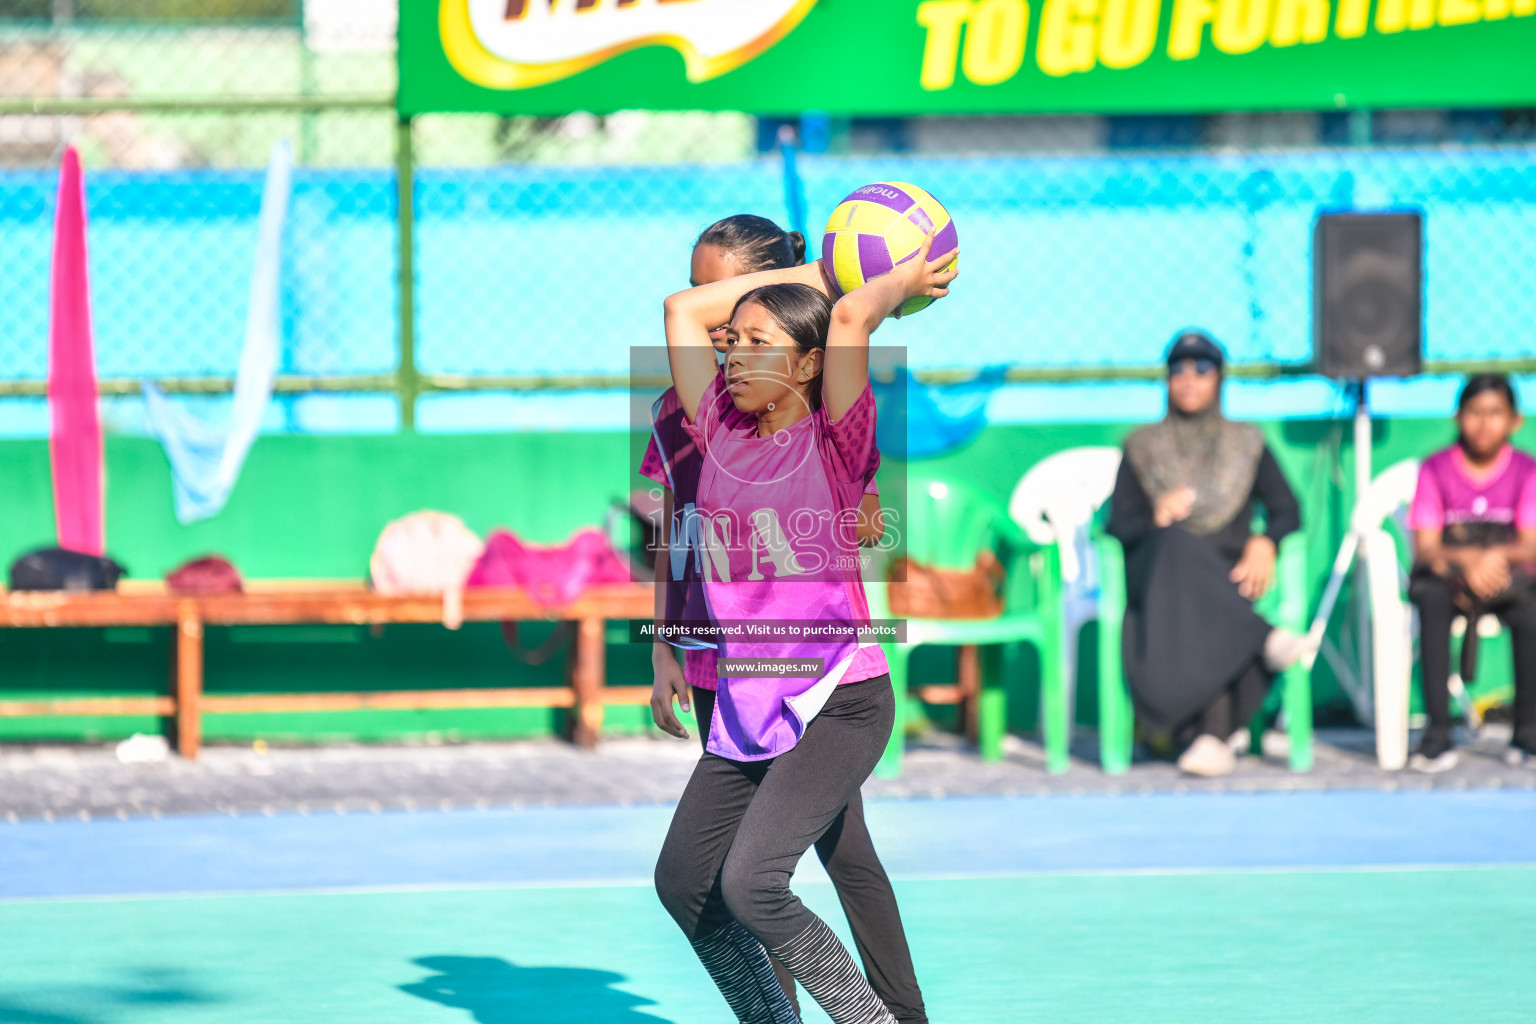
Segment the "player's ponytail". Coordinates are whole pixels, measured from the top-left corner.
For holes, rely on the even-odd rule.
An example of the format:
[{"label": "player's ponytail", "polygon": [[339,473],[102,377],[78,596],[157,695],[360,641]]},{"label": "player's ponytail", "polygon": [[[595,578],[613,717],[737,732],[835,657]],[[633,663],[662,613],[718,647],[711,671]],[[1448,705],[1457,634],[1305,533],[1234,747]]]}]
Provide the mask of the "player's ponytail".
[{"label": "player's ponytail", "polygon": [[790,247],[793,261],[792,266],[800,266],[805,264],[806,242],[804,235],[798,231],[790,231],[785,234]]},{"label": "player's ponytail", "polygon": [[805,262],[806,241],[800,232],[786,232],[770,219],[748,214],[739,214],[715,222],[700,235],[694,246],[711,245],[721,248],[736,264],[743,274],[799,266]]}]

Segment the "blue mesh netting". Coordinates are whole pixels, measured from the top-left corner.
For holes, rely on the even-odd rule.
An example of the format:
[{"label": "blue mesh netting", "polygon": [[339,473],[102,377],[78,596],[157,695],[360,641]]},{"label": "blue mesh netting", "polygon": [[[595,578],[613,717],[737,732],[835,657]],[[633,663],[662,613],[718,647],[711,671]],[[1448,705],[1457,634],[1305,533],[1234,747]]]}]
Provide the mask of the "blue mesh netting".
[{"label": "blue mesh netting", "polygon": [[[800,159],[814,226],[853,188],[875,179],[912,180],[937,193],[956,217],[961,237],[963,277],[946,305],[892,328],[887,342],[910,345],[914,366],[1147,363],[1180,326],[1199,324],[1221,336],[1239,360],[1304,361],[1310,354],[1311,226],[1316,213],[1327,208],[1415,206],[1427,214],[1427,348],[1434,359],[1522,355],[1536,342],[1536,294],[1521,283],[1536,258],[1536,150],[1507,148],[1145,157]],[[659,297],[685,284],[689,247],[703,225],[742,210],[784,218],[784,194],[777,162],[741,166],[624,170],[505,169],[473,173],[431,172],[420,183],[421,362],[428,372],[623,372],[627,346],[659,342]]]},{"label": "blue mesh netting", "polygon": [[690,248],[701,230],[719,217],[750,210],[783,219],[783,182],[776,164],[762,162],[718,167],[552,169],[512,168],[474,172],[424,171],[418,178],[419,366],[426,372],[517,372],[521,373],[628,372],[630,345],[662,345],[660,309],[663,296],[687,286]]},{"label": "blue mesh netting", "polygon": [[[1273,152],[1234,155],[1044,158],[810,158],[799,161],[813,226],[847,193],[868,180],[907,179],[931,189],[952,209],[960,229],[963,274],[954,296],[936,309],[891,327],[884,342],[909,346],[916,367],[1147,363],[1178,327],[1198,323],[1221,337],[1238,360],[1305,361],[1310,351],[1310,242],[1313,217],[1324,208],[1415,206],[1427,214],[1427,347],[1431,358],[1518,356],[1536,349],[1536,292],[1527,285],[1536,257],[1536,147]],[[686,284],[691,241],[711,220],[745,210],[785,219],[781,166],[773,158],[711,167],[423,169],[417,181],[418,362],[425,373],[626,373],[630,345],[660,343],[660,297]],[[243,328],[261,176],[259,171],[111,172],[87,177],[99,372],[104,376],[228,374],[234,371]],[[396,348],[394,181],[389,171],[298,170],[285,247],[286,372],[375,373],[393,367]],[[0,172],[0,377],[37,379],[45,373],[53,174]]]},{"label": "blue mesh netting", "polygon": [[[234,373],[243,339],[262,181],[262,171],[184,171],[161,173],[110,171],[86,175],[93,318],[98,375],[105,377],[168,377]],[[397,346],[395,184],[390,172],[332,172],[297,170],[284,240],[284,372],[326,374],[385,372],[394,367]],[[56,177],[39,171],[0,173],[0,232],[8,243],[0,249],[0,377],[37,379],[46,374],[49,276]]]}]

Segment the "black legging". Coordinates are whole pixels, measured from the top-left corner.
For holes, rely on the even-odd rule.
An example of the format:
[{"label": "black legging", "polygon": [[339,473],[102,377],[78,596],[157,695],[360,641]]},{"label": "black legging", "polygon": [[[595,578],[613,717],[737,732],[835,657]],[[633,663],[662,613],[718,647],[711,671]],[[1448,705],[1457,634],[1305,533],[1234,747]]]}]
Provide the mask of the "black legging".
[{"label": "black legging", "polygon": [[[1420,649],[1421,683],[1429,730],[1448,737],[1451,729],[1449,694],[1451,627],[1456,615],[1468,615],[1467,634],[1463,645],[1462,676],[1468,681],[1475,677],[1477,644],[1474,635],[1478,613],[1469,613],[1458,606],[1450,583],[1421,567],[1411,577],[1409,594],[1420,615]],[[1516,691],[1514,714],[1514,743],[1529,750],[1536,750],[1536,592],[1526,589],[1480,610],[1495,615],[1509,628],[1512,637]]]},{"label": "black legging", "polygon": [[790,959],[808,937],[819,942],[833,941],[825,924],[788,889],[793,872],[804,852],[830,832],[880,758],[894,723],[895,702],[889,675],[837,687],[795,747],[773,759],[754,762],[737,762],[706,752],[700,759],[676,809],[656,867],[655,879],[659,898],[703,958],[713,936],[726,935],[737,921],[773,956],[786,960],[799,981],[828,1009],[825,993],[818,997],[816,976],[831,958],[818,953],[808,970]]},{"label": "black legging", "polygon": [[[861,793],[857,791],[814,847],[838,894],[870,985],[901,1024],[927,1024],[927,1018],[897,903],[888,878],[874,846],[864,816]],[[706,743],[715,705],[716,693],[696,688],[692,692],[701,744]],[[775,975],[798,1010],[793,978],[778,960],[772,960]]]}]

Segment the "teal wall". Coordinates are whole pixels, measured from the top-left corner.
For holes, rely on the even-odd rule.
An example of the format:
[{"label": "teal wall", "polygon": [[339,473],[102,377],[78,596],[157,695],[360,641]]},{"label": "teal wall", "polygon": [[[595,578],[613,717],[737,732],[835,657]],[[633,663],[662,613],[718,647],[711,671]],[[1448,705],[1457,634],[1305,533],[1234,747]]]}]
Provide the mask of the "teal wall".
[{"label": "teal wall", "polygon": [[[174,520],[170,469],[157,441],[111,436],[106,442],[107,548],[138,578],[157,578],[187,558],[214,552],[224,554],[250,578],[364,578],[374,540],[389,520],[424,507],[453,511],[480,533],[504,525],[535,541],[560,540],[579,525],[600,522],[609,503],[623,498],[630,486],[630,438],[623,434],[525,434],[489,436],[268,436],[255,443],[227,508],[218,517],[185,527]],[[437,626],[391,626],[377,633],[346,627],[209,629],[207,639],[206,685],[210,692],[239,692],[559,685],[563,681],[564,657],[534,668],[511,658],[495,624],[468,624],[453,634]],[[0,630],[0,693],[12,698],[46,693],[135,694],[165,692],[169,630],[113,630]],[[210,715],[204,720],[208,739],[392,739],[436,733],[446,738],[541,735],[564,730],[564,711],[504,709],[424,712],[388,711],[267,715]],[[47,442],[14,440],[0,447],[0,556],[7,566],[18,554],[53,541]],[[152,717],[0,719],[0,739],[111,738],[161,727]],[[648,651],[622,644],[609,650],[611,679],[648,683]],[[606,716],[619,732],[648,728],[648,708],[613,708]],[[531,625],[525,643],[537,643],[550,627]]]},{"label": "teal wall", "polygon": [[[138,578],[157,578],[186,558],[210,552],[223,553],[251,577],[362,578],[375,537],[391,519],[427,507],[457,513],[477,532],[504,525],[535,541],[559,540],[579,524],[600,522],[608,501],[621,499],[631,487],[628,434],[529,433],[501,435],[266,436],[256,441],[227,507],[217,517],[184,527],[174,519],[170,468],[156,440],[110,436],[106,443],[106,533],[108,550]],[[41,441],[0,441],[0,556],[8,561],[27,549],[52,542],[53,530],[47,442]]]},{"label": "teal wall", "polygon": [[[174,520],[169,468],[156,441],[112,436],[107,445],[107,548],[139,578],[156,578],[187,558],[216,551],[232,559],[248,577],[364,578],[374,539],[389,520],[424,507],[454,512],[480,533],[504,525],[535,541],[560,540],[580,525],[600,523],[606,509],[641,481],[632,475],[634,437],[620,433],[522,433],[489,435],[266,436],[257,441],[227,508],[213,519],[184,528]],[[563,659],[532,668],[510,657],[494,624],[470,624],[453,634],[437,626],[391,626],[377,633],[349,627],[211,629],[208,638],[208,690],[234,692],[550,685],[563,679]],[[0,693],[151,693],[165,690],[168,636],[157,630],[0,631]],[[392,739],[434,733],[450,738],[541,735],[563,728],[564,712],[520,709],[500,711],[320,713],[304,715],[208,716],[209,739]],[[1342,536],[1353,468],[1349,422],[1304,420],[1262,425],[1303,506],[1316,593]],[[1066,446],[1118,443],[1129,428],[1124,424],[994,425],[970,446],[922,469],[966,477],[1004,500],[1029,466]],[[0,560],[51,542],[52,518],[46,441],[0,441]],[[15,719],[0,723],[0,738],[109,738],[158,727],[152,719]],[[1449,443],[1452,427],[1446,421],[1390,420],[1375,423],[1374,456],[1377,469]],[[1035,725],[1035,655],[1026,649],[1010,665],[1010,719],[1019,730]],[[635,685],[651,681],[647,649],[617,642],[609,648],[610,682]],[[914,665],[919,682],[953,679],[949,652],[923,652]],[[609,726],[620,732],[648,728],[648,708],[609,709]],[[1321,663],[1315,681],[1319,703],[1336,705],[1342,697]],[[1079,719],[1093,721],[1093,687],[1080,685]],[[904,467],[888,459],[880,474],[887,482]],[[531,626],[528,639],[537,642],[546,626]],[[1089,658],[1079,678],[1092,678]]]}]

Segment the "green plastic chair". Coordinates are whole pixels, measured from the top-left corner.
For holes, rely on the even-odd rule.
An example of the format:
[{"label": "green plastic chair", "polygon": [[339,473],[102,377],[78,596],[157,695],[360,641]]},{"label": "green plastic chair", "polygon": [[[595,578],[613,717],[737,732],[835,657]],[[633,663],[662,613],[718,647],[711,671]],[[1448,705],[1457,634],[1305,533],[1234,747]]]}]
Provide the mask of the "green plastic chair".
[{"label": "green plastic chair", "polygon": [[[1123,670],[1121,641],[1126,599],[1123,549],[1117,539],[1101,535],[1095,539],[1101,582],[1099,613],[1099,722],[1101,765],[1106,774],[1116,775],[1128,772],[1132,760],[1134,712]],[[1258,611],[1276,625],[1303,634],[1308,626],[1305,536],[1299,532],[1286,538],[1279,548],[1275,587],[1258,603]],[[1314,763],[1310,672],[1299,662],[1284,673],[1278,689],[1290,740],[1289,766],[1293,772],[1310,771]],[[1261,739],[1256,730],[1253,739],[1256,750]]]},{"label": "green plastic chair", "polygon": [[[907,515],[902,552],[925,565],[948,569],[971,569],[983,548],[992,548],[1007,572],[1003,615],[986,619],[907,619],[906,643],[883,643],[896,696],[896,719],[889,744],[875,772],[886,778],[900,775],[905,744],[905,725],[910,659],[915,648],[927,644],[978,647],[980,687],[975,711],[980,755],[984,761],[1000,761],[1007,720],[1007,704],[1002,675],[1004,645],[1027,642],[1039,648],[1044,698],[1042,730],[1046,738],[1048,770],[1059,773],[1067,770],[1067,729],[1058,554],[1054,546],[1037,546],[1014,524],[1001,502],[962,481],[912,476],[907,483]],[[890,618],[887,583],[866,583],[873,618]]]}]

